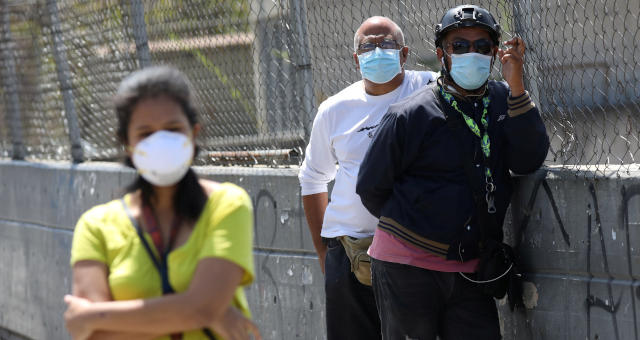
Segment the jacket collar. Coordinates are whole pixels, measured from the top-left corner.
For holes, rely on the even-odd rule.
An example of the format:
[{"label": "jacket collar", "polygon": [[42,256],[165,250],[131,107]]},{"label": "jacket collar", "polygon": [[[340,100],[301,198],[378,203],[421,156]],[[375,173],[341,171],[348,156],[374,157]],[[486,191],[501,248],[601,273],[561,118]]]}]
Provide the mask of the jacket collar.
[{"label": "jacket collar", "polygon": [[451,94],[458,99],[468,102],[474,101],[485,96],[488,92],[488,82],[479,90],[463,93],[461,92],[453,86],[453,82],[447,77],[441,75],[437,80],[439,86],[443,86],[445,92],[447,92]]}]

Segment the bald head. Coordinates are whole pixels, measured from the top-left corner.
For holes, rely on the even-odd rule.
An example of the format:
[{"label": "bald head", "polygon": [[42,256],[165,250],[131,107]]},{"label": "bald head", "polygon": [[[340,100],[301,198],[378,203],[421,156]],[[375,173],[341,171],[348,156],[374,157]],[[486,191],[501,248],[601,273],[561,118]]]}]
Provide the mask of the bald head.
[{"label": "bald head", "polygon": [[404,45],[404,36],[400,27],[389,18],[381,16],[374,16],[365,20],[357,30],[354,36],[354,51],[357,51],[358,47],[365,37],[374,37],[391,35],[396,42],[401,45]]}]

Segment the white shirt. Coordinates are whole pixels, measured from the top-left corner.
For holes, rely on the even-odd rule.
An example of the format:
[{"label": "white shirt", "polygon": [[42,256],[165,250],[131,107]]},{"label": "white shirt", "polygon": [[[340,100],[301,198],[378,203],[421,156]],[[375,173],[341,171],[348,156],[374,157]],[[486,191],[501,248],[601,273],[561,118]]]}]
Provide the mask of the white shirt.
[{"label": "white shirt", "polygon": [[302,195],[308,195],[327,192],[327,184],[335,178],[335,182],[328,207],[325,212],[321,236],[329,238],[346,235],[358,238],[373,236],[378,220],[366,210],[355,190],[359,168],[377,127],[390,105],[406,97],[421,87],[436,79],[436,72],[405,71],[403,83],[392,92],[378,96],[369,95],[365,92],[363,80],[356,82],[323,102],[320,106],[314,121],[309,144],[299,174]]}]

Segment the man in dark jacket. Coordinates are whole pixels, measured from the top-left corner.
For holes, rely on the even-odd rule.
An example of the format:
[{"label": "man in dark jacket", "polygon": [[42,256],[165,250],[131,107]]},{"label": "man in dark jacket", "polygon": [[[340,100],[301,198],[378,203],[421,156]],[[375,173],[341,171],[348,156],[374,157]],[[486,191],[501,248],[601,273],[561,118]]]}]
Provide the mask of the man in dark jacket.
[{"label": "man in dark jacket", "polygon": [[[371,247],[373,286],[385,339],[468,339],[500,339],[500,333],[495,302],[484,281],[507,277],[508,268],[488,278],[477,271],[482,257],[502,241],[502,226],[512,191],[510,173],[527,174],[539,168],[546,157],[549,141],[537,108],[524,88],[523,71],[525,44],[519,37],[505,42],[506,49],[499,49],[500,27],[488,10],[466,4],[449,10],[435,28],[437,55],[442,64],[442,77],[433,85],[424,87],[391,107],[382,120],[360,168],[356,189],[365,207],[380,220]],[[489,74],[495,59],[500,61],[505,82],[488,81]]]}]

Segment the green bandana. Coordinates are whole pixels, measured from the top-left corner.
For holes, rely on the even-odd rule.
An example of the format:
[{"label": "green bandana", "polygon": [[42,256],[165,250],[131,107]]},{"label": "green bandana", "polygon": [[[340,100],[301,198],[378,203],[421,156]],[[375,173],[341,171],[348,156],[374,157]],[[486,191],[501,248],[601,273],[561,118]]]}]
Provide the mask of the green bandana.
[{"label": "green bandana", "polygon": [[[444,87],[439,85],[440,93],[445,100],[460,114],[471,131],[474,134],[481,140],[481,148],[486,159],[490,159],[490,139],[488,133],[488,109],[490,101],[488,96],[482,98],[483,106],[483,111],[481,121],[484,130],[482,134],[477,123],[460,109],[457,102],[452,95],[444,91]],[[489,206],[489,212],[495,212],[495,207],[492,207],[494,198],[489,196],[495,189],[493,182],[491,170],[488,165],[485,168],[485,174],[487,193],[487,202]]]}]

